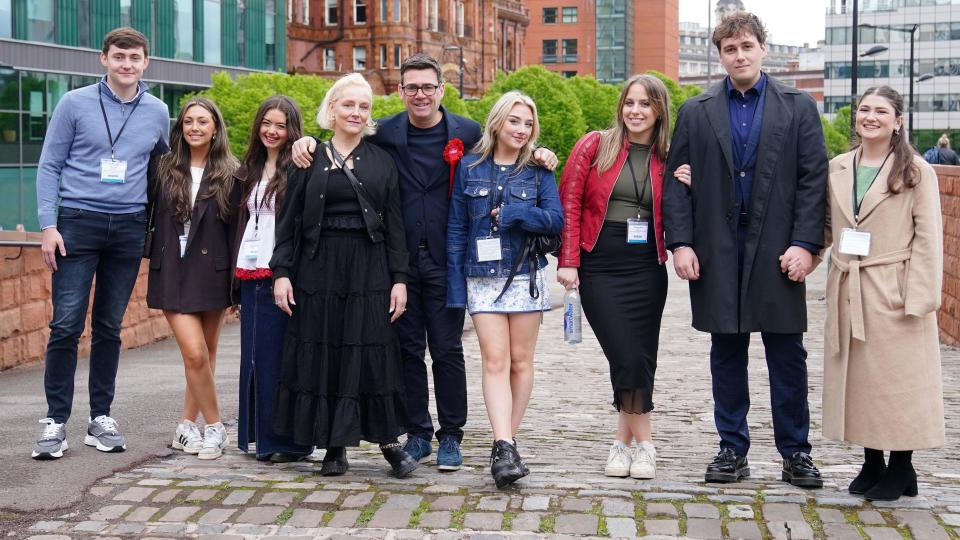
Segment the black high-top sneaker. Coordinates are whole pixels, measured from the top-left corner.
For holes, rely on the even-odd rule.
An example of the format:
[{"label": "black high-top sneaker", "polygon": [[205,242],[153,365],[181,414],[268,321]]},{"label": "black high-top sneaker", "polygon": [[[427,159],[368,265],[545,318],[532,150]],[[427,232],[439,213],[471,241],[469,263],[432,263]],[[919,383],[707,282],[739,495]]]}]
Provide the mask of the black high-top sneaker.
[{"label": "black high-top sneaker", "polygon": [[525,475],[520,463],[519,456],[511,443],[504,440],[498,440],[493,443],[491,458],[491,473],[498,488],[502,489]]}]

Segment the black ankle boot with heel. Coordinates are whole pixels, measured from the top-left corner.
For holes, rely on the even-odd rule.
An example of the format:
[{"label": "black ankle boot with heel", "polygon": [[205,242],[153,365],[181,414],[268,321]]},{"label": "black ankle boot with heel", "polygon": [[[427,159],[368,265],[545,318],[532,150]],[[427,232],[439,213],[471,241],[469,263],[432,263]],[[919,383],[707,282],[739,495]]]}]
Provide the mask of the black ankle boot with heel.
[{"label": "black ankle boot with heel", "polygon": [[913,496],[918,495],[917,476],[912,464],[912,451],[892,451],[888,467],[877,484],[864,493],[865,499],[872,501],[897,501],[902,495]]},{"label": "black ankle boot with heel", "polygon": [[865,493],[879,482],[886,469],[886,465],[884,459],[883,451],[869,448],[864,448],[864,463],[859,473],[850,484],[847,491],[852,494],[861,495]]},{"label": "black ankle boot with heel", "polygon": [[415,470],[418,466],[418,462],[414,459],[404,450],[399,442],[380,444],[381,452],[392,468],[391,474],[397,478],[405,478]]}]

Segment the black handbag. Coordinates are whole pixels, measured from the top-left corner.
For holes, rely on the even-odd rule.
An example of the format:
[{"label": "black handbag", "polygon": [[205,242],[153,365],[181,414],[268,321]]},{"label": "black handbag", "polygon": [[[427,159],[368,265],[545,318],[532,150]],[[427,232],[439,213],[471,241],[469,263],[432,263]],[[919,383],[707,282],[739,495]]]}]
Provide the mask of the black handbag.
[{"label": "black handbag", "polygon": [[[516,258],[512,269],[502,290],[494,302],[499,301],[511,285],[521,266],[526,259],[529,263],[529,274],[530,278],[529,291],[531,298],[538,299],[540,294],[536,282],[536,274],[538,269],[539,255],[555,254],[559,253],[562,239],[560,235],[550,234],[536,234],[526,233],[520,252]],[[538,169],[535,176],[536,180],[537,207],[540,203],[539,196],[540,174]]]}]

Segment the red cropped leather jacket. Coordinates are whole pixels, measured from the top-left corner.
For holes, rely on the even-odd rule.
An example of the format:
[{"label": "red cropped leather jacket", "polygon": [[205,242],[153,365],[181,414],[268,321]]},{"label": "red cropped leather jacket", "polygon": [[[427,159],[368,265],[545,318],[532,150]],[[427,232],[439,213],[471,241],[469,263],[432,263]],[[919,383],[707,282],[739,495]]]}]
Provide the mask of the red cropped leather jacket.
[{"label": "red cropped leather jacket", "polygon": [[[591,252],[596,244],[614,186],[629,153],[629,141],[625,140],[622,148],[613,167],[601,173],[593,164],[600,142],[600,132],[594,131],[583,136],[575,145],[566,163],[559,187],[559,191],[564,211],[564,226],[562,232],[562,244],[558,267],[580,267],[580,249]],[[662,213],[662,191],[665,163],[658,158],[655,149],[651,149],[650,174],[654,206],[654,234],[660,264],[666,263],[667,257],[664,241]]]}]

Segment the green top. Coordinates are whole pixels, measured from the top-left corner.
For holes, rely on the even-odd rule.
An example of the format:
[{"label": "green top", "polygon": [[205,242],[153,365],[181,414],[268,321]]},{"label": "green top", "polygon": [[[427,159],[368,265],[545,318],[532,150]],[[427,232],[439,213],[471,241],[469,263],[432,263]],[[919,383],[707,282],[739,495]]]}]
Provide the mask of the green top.
[{"label": "green top", "polygon": [[858,165],[856,169],[857,171],[857,183],[856,188],[857,200],[857,204],[861,204],[865,194],[868,190],[874,180],[878,175],[881,167],[869,167],[861,165]]},{"label": "green top", "polygon": [[[650,145],[635,144],[631,143],[629,153],[629,161],[625,161],[612,191],[605,219],[607,221],[625,222],[629,219],[638,217],[647,220],[652,219],[653,197],[649,173]],[[637,195],[638,191],[642,199],[638,206]],[[632,175],[629,167],[632,162],[634,172]],[[634,188],[634,173],[637,181]]]}]

